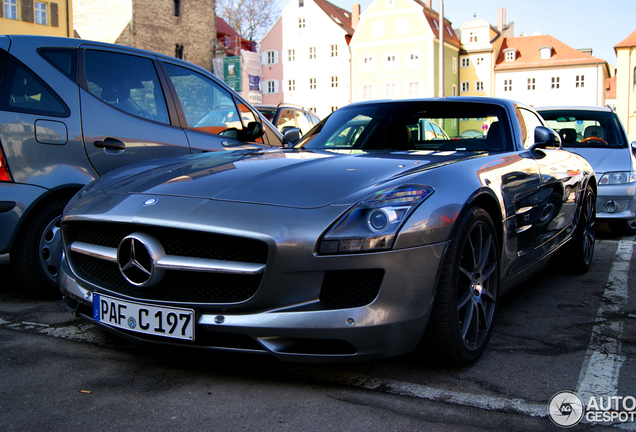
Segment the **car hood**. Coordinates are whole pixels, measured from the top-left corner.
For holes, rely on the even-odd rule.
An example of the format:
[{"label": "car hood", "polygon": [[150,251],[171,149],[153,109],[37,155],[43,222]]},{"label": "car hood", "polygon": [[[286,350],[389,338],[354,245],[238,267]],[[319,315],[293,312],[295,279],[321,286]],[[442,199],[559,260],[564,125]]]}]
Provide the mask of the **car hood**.
[{"label": "car hood", "polygon": [[101,184],[94,185],[92,189],[111,194],[140,194],[180,196],[302,208],[314,208],[328,205],[369,187],[374,187],[398,178],[440,166],[451,164],[463,159],[479,156],[474,153],[437,152],[392,152],[388,151],[335,153],[327,151],[280,150],[276,151],[240,151],[198,155],[177,159],[167,165],[157,166],[142,172],[137,168],[132,176],[120,173],[114,181],[107,176]]},{"label": "car hood", "polygon": [[630,148],[572,148],[568,147],[566,149],[583,157],[590,163],[597,174],[602,174],[607,172],[626,171],[632,171],[632,165]]}]

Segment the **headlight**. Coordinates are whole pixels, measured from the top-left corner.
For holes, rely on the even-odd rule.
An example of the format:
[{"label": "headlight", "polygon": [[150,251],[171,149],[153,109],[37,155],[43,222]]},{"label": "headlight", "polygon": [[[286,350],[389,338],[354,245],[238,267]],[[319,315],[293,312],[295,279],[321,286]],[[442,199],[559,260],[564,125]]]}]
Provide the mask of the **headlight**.
[{"label": "headlight", "polygon": [[419,204],[431,195],[434,191],[431,187],[415,185],[403,185],[398,187],[382,190],[363,200],[351,208],[328,230],[319,243],[319,253],[327,254],[350,253],[387,250],[392,247],[396,236],[403,223]]},{"label": "headlight", "polygon": [[636,172],[609,172],[604,174],[599,181],[599,185],[608,185],[625,184],[629,183],[636,182]]}]

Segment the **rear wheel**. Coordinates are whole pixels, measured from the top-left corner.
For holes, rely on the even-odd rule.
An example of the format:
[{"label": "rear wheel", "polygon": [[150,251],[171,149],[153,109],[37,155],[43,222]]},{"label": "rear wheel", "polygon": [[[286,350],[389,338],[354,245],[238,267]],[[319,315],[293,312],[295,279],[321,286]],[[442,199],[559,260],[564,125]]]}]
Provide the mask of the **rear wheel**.
[{"label": "rear wheel", "polygon": [[574,232],[568,256],[569,258],[569,267],[574,273],[581,274],[586,272],[589,268],[592,262],[595,248],[596,200],[596,195],[592,186],[587,185],[583,199],[580,219]]},{"label": "rear wheel", "polygon": [[446,255],[443,269],[433,308],[431,319],[426,335],[428,348],[434,350],[428,355],[441,355],[443,361],[458,365],[466,365],[475,361],[482,355],[491,337],[497,302],[499,283],[499,249],[496,232],[490,215],[483,208],[473,207],[463,218],[453,236]]},{"label": "rear wheel", "polygon": [[25,287],[36,293],[51,296],[58,292],[57,277],[61,260],[62,250],[60,223],[63,210],[69,199],[60,198],[50,203],[36,213],[27,223],[15,241],[13,248],[10,253],[11,264],[17,280]]}]

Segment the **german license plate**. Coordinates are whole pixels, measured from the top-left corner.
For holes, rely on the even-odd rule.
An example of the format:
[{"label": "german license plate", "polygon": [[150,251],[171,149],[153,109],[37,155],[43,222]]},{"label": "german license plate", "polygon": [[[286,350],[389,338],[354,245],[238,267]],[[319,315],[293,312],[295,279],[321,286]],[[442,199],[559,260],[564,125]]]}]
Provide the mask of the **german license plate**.
[{"label": "german license plate", "polygon": [[93,295],[93,319],[101,323],[118,328],[139,333],[170,338],[188,340],[194,340],[194,311],[190,309],[185,309],[160,306],[161,307],[130,301],[126,301],[111,297],[98,294]]}]

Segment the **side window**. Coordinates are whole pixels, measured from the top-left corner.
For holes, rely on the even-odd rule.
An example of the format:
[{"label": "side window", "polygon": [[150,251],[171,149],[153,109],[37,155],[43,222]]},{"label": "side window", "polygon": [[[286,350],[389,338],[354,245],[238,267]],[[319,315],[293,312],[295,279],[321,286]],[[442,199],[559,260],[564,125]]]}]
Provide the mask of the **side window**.
[{"label": "side window", "polygon": [[165,100],[155,68],[151,59],[126,54],[97,50],[85,50],[85,74],[89,92],[106,103],[129,114],[166,124],[170,123]]},{"label": "side window", "polygon": [[229,128],[243,129],[243,125],[232,96],[226,91],[209,78],[192,70],[169,63],[164,63],[169,76],[175,89],[180,103],[186,117],[187,124],[189,128],[211,133],[218,134]]},{"label": "side window", "polygon": [[542,121],[533,112],[523,109],[519,108],[518,110],[523,120],[524,121],[519,123],[526,126],[522,128],[522,132],[524,136],[522,136],[524,148],[529,148],[535,143],[534,138],[534,131],[537,126],[543,126]]},{"label": "side window", "polygon": [[309,131],[313,126],[311,122],[311,118],[303,112],[301,111],[296,111],[296,116],[299,128],[303,134]]},{"label": "side window", "polygon": [[60,117],[66,117],[70,115],[70,111],[66,105],[58,95],[41,79],[16,59],[9,55],[6,62],[0,81],[0,109],[8,111],[14,111]]},{"label": "side window", "polygon": [[77,72],[77,49],[51,48],[44,48],[37,51],[40,55],[74,82],[76,82]]}]

